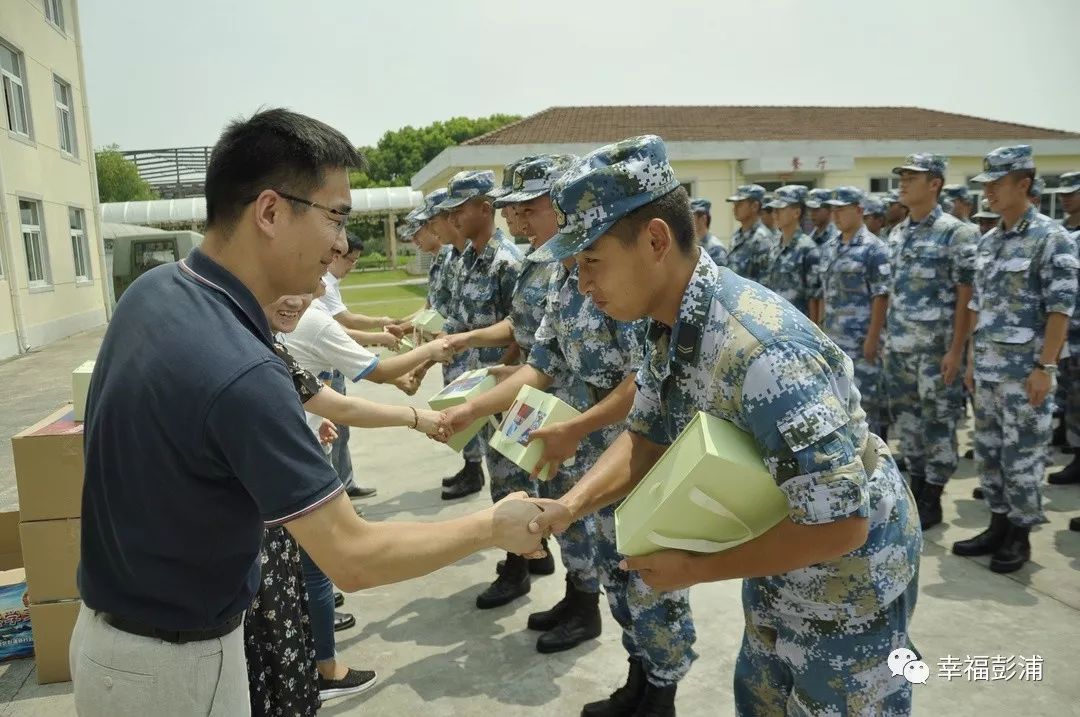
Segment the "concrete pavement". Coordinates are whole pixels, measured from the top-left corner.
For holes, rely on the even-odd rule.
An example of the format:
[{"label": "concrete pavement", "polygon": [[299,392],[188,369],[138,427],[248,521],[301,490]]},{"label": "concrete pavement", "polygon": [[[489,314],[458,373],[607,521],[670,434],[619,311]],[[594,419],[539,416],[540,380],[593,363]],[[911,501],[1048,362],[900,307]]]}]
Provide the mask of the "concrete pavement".
[{"label": "concrete pavement", "polygon": [[[624,679],[626,665],[616,626],[605,611],[604,635],[599,640],[558,656],[540,656],[532,648],[537,635],[524,629],[527,613],[550,606],[562,595],[562,572],[534,580],[532,594],[514,604],[488,612],[474,610],[473,599],[493,577],[498,553],[488,551],[424,578],[348,596],[345,609],[358,615],[358,627],[338,634],[340,651],[348,665],[377,669],[381,682],[362,697],[328,702],[320,714],[457,716],[576,715],[584,702],[602,698]],[[1034,561],[1012,576],[993,575],[985,567],[987,560],[959,558],[948,553],[952,541],[981,531],[988,518],[984,506],[969,497],[976,483],[970,461],[961,461],[961,470],[946,491],[946,526],[929,531],[923,557],[920,595],[913,628],[913,640],[932,670],[928,684],[915,686],[915,714],[982,715],[1080,715],[1080,687],[1076,665],[1080,636],[1080,534],[1067,531],[1068,517],[1080,513],[1080,486],[1047,487],[1045,495],[1050,522],[1032,533]],[[439,500],[439,478],[457,469],[459,459],[446,448],[402,428],[353,432],[352,453],[360,481],[377,485],[379,495],[362,503],[370,520],[438,520],[484,507],[484,494],[450,505]],[[0,367],[0,497],[9,507],[16,498],[8,438],[52,410],[70,393],[70,370],[94,354],[101,331],[71,338]],[[692,592],[701,657],[678,693],[679,714],[692,717],[733,714],[731,677],[743,627],[738,582],[696,586]],[[31,660],[0,665],[0,716],[48,717],[73,714],[71,684],[38,686]],[[975,680],[962,676],[948,681],[939,672],[942,659],[1041,657],[1042,680]],[[423,405],[423,398],[438,390],[438,376],[432,371],[418,395],[408,400],[394,389],[365,383],[358,392],[369,399]],[[964,431],[961,450],[970,446],[970,431]],[[1068,457],[1055,453],[1058,465]]]}]

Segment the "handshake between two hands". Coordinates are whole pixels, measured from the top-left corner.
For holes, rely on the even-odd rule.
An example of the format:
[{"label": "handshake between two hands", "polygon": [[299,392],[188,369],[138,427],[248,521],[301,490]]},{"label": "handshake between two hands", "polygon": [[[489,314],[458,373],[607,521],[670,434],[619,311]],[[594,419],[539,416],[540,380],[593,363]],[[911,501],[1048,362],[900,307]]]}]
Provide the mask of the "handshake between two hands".
[{"label": "handshake between two hands", "polygon": [[540,540],[565,531],[574,520],[568,508],[559,501],[529,497],[526,492],[516,492],[504,498],[490,508],[493,545],[510,553],[519,554],[531,559],[545,556]]}]

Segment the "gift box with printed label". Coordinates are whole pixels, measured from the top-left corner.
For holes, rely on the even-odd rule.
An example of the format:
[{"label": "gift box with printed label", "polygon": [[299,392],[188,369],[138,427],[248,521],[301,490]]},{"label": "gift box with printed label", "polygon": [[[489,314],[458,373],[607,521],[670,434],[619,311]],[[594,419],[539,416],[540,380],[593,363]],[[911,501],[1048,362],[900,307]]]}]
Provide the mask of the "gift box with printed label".
[{"label": "gift box with printed label", "polygon": [[[428,401],[430,408],[439,411],[461,404],[496,386],[496,378],[489,374],[488,367],[474,370],[467,371],[446,386]],[[489,418],[481,418],[462,431],[455,433],[447,443],[453,450],[460,452],[465,446],[482,428]]]},{"label": "gift box with printed label", "polygon": [[[528,444],[528,439],[532,432],[544,427],[564,422],[580,415],[580,412],[554,396],[529,386],[523,386],[509,411],[504,414],[502,422],[489,441],[489,445],[529,473],[533,471],[543,451],[543,440]],[[545,467],[538,476],[540,480],[547,480],[551,477],[549,468]]]},{"label": "gift box with printed label", "polygon": [[425,334],[432,335],[437,334],[443,331],[445,322],[445,318],[437,311],[433,309],[426,309],[419,312],[413,320],[413,326]]},{"label": "gift box with printed label", "polygon": [[617,549],[622,555],[637,556],[668,549],[708,553],[720,552],[753,539],[768,531],[788,515],[788,501],[766,467],[754,438],[730,422],[699,412],[643,479],[616,510]]}]

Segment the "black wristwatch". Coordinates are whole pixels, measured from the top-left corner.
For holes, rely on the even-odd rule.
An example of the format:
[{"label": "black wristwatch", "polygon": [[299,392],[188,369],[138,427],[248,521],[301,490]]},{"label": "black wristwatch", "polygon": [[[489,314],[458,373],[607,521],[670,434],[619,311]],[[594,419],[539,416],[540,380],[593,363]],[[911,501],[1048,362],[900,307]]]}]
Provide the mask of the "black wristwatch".
[{"label": "black wristwatch", "polygon": [[1044,364],[1038,361],[1034,361],[1034,367],[1052,376],[1056,374],[1058,369],[1058,364]]}]

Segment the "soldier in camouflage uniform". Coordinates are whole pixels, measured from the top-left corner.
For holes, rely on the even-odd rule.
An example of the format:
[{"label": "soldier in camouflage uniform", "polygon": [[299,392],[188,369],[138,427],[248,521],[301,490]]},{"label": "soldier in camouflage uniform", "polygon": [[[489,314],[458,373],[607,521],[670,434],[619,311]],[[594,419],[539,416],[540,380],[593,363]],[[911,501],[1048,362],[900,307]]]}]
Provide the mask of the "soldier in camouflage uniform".
[{"label": "soldier in camouflage uniform", "polygon": [[886,222],[884,230],[884,234],[888,236],[893,228],[906,218],[907,214],[907,209],[899,200],[899,189],[893,189],[881,198],[886,208]]},{"label": "soldier in camouflage uniform", "polygon": [[862,221],[861,202],[865,196],[863,191],[854,187],[840,187],[825,204],[834,209],[840,234],[822,245],[820,265],[822,280],[823,298],[821,326],[827,335],[848,354],[854,363],[855,378],[871,432],[880,436],[885,425],[888,410],[883,378],[881,356],[883,333],[891,280],[888,250],[883,242],[868,231]]},{"label": "soldier in camouflage uniform", "polygon": [[[767,289],[709,261],[696,246],[685,214],[687,204],[658,137],[641,137],[595,151],[589,165],[563,176],[553,193],[560,210],[560,234],[548,244],[557,258],[577,255],[581,286],[614,318],[629,320],[650,312],[651,322],[629,427],[569,494],[558,501],[539,501],[545,511],[532,521],[534,530],[558,529],[628,493],[700,410],[727,420],[752,434],[789,504],[789,517],[761,537],[715,555],[670,550],[624,560],[625,568],[658,590],[682,589],[700,582],[742,578],[746,629],[735,673],[735,701],[738,714],[909,714],[911,689],[903,677],[893,677],[885,663],[892,649],[910,647],[908,628],[915,602],[921,541],[913,501],[883,441],[868,432],[849,358],[800,312]],[[675,710],[654,710],[618,714],[673,715]],[[626,689],[634,686],[634,666]]]},{"label": "soldier in camouflage uniform", "polygon": [[811,238],[818,246],[822,246],[830,240],[839,236],[839,231],[833,221],[831,208],[826,202],[832,198],[832,190],[823,188],[810,189],[805,203],[810,212],[810,217],[814,228],[811,234]]},{"label": "soldier in camouflage uniform", "polygon": [[[1064,407],[1065,442],[1074,448],[1074,457],[1071,463],[1062,470],[1051,474],[1048,478],[1048,482],[1055,485],[1062,485],[1080,483],[1080,312],[1074,311],[1070,322],[1067,345],[1069,350],[1069,357],[1062,360],[1057,401]],[[1063,225],[1074,241],[1080,244],[1080,172],[1069,172],[1060,175],[1058,195],[1066,215]]]},{"label": "soldier in camouflage uniform", "polygon": [[761,219],[762,223],[770,233],[774,243],[779,243],[781,232],[777,227],[776,218],[774,211],[770,204],[773,198],[772,196],[766,195],[763,200],[764,202],[761,213]]},{"label": "soldier in camouflage uniform", "polygon": [[980,200],[980,209],[971,217],[977,224],[980,238],[997,226],[1000,221],[1001,216],[992,210],[988,201],[984,198]]},{"label": "soldier in camouflage uniform", "polygon": [[1045,180],[1040,176],[1036,176],[1032,182],[1028,193],[1028,197],[1031,204],[1036,207],[1037,211],[1041,211],[1041,197],[1045,190]]},{"label": "soldier in camouflage uniform", "polygon": [[773,235],[760,220],[760,214],[766,192],[760,185],[743,185],[738,187],[735,194],[727,198],[727,202],[732,203],[733,215],[740,226],[733,233],[726,265],[740,275],[759,282],[768,265],[770,254],[775,244]]},{"label": "soldier in camouflage uniform", "polygon": [[953,202],[951,214],[962,222],[973,224],[972,215],[975,210],[975,206],[974,199],[966,185],[960,184],[947,184],[942,189],[942,196]]},{"label": "soldier in camouflage uniform", "polygon": [[691,208],[694,214],[695,228],[695,234],[701,246],[719,267],[727,264],[728,252],[722,241],[711,232],[711,201],[699,197],[691,202]]},{"label": "soldier in camouflage uniform", "polygon": [[776,217],[780,233],[778,242],[770,251],[769,262],[760,282],[790,302],[798,309],[812,319],[816,316],[821,298],[821,278],[819,269],[820,253],[816,244],[802,232],[801,223],[805,210],[806,188],[800,185],[787,185],[777,189],[772,200],[766,205]]},{"label": "soldier in camouflage uniform", "polygon": [[893,281],[886,327],[886,382],[891,410],[924,531],[942,522],[941,493],[958,465],[957,426],[966,406],[963,385],[965,344],[970,330],[968,306],[971,296],[978,237],[974,226],[944,212],[935,200],[947,168],[947,157],[924,153],[908,156],[904,165],[893,170],[900,178],[900,197],[909,209],[909,217],[891,231]]},{"label": "soldier in camouflage uniform", "polygon": [[1051,427],[1051,408],[1057,359],[1064,344],[1077,293],[1077,244],[1062,227],[1037,211],[1027,198],[1036,170],[1030,145],[997,148],[984,159],[984,171],[972,180],[983,183],[986,198],[1003,219],[1000,225],[983,237],[978,247],[974,292],[969,308],[978,313],[974,339],[974,367],[968,378],[975,381],[975,449],[981,484],[992,516],[989,528],[974,538],[953,544],[953,553],[960,555],[992,555],[990,570],[1005,573],[1017,570],[1030,559],[1029,528],[1047,521],[1042,508],[1041,485]]},{"label": "soldier in camouflage uniform", "polygon": [[886,207],[881,198],[873,196],[868,196],[863,200],[864,212],[864,220],[869,231],[873,234],[887,243],[887,236],[884,230],[887,222],[886,217]]}]

